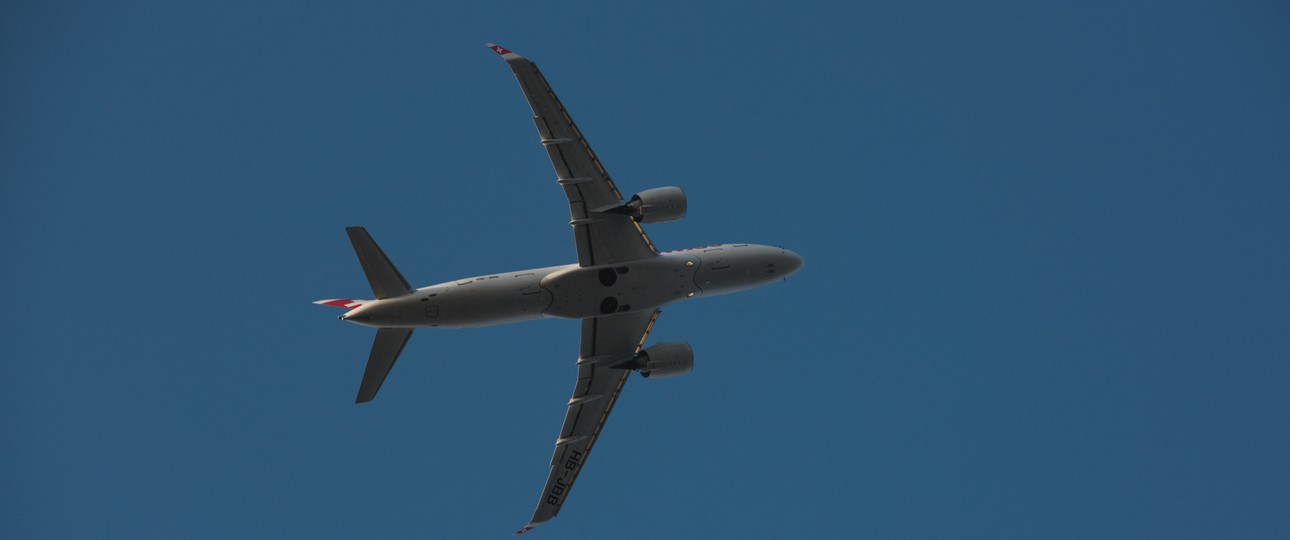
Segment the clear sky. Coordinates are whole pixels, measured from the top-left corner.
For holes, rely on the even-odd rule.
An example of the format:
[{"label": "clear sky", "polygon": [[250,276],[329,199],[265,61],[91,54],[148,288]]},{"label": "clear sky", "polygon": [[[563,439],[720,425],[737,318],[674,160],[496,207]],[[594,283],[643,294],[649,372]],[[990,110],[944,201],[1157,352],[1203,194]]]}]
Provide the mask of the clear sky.
[{"label": "clear sky", "polygon": [[662,250],[731,241],[784,245],[803,255],[807,265],[784,284],[666,308],[651,340],[691,342],[697,369],[680,379],[631,379],[564,511],[533,538],[1290,538],[1290,11],[1284,2],[640,2],[292,2],[4,2],[0,10],[0,284],[0,538],[503,538],[526,522],[536,504],[574,379],[579,323],[560,319],[473,330],[418,331],[374,403],[353,404],[373,332],[335,320],[340,311],[310,301],[370,294],[342,228],[364,224],[413,284],[575,261],[566,207],[510,69],[483,44],[492,40],[537,61],[625,194],[671,184],[689,193],[689,217],[647,229]]}]

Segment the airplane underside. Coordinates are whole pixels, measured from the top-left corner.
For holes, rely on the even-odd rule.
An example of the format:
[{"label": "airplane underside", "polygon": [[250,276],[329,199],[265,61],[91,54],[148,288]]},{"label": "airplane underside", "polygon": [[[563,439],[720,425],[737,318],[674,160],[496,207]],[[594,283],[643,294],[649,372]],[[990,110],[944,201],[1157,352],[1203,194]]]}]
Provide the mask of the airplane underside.
[{"label": "airplane underside", "polygon": [[314,302],[348,310],[339,319],[377,329],[355,402],[362,403],[373,400],[416,328],[456,328],[499,325],[547,317],[582,319],[576,381],[555,446],[547,481],[530,523],[516,533],[524,533],[558,514],[631,372],[654,378],[682,375],[693,369],[693,351],[687,342],[662,342],[644,346],[664,306],[694,298],[744,291],[781,280],[802,267],[802,257],[784,248],[751,244],[723,244],[659,253],[641,225],[681,220],[689,206],[681,188],[655,187],[624,198],[534,63],[504,48],[489,44],[510,65],[535,115],[533,119],[569,205],[577,263],[466,278],[413,289],[365,229],[349,226],[346,230],[372,291],[374,299],[331,299]]}]

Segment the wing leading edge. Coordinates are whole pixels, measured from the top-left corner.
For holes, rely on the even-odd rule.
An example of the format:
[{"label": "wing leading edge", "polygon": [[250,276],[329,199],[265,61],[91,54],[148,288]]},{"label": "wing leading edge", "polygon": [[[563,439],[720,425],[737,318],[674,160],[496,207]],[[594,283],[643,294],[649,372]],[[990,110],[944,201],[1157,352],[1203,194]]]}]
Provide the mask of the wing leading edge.
[{"label": "wing leading edge", "polygon": [[530,523],[515,533],[522,534],[557,515],[587,459],[631,371],[610,367],[631,359],[640,351],[659,315],[659,311],[613,315],[583,320],[582,340],[578,362],[578,377],[552,457],[550,472],[540,499]]},{"label": "wing leading edge", "polygon": [[627,215],[605,211],[623,205],[623,197],[551,87],[533,62],[500,46],[489,43],[489,47],[504,58],[513,71],[533,111],[535,125],[569,203],[571,219],[580,266],[617,263],[649,257],[656,253],[654,246],[638,223]]}]

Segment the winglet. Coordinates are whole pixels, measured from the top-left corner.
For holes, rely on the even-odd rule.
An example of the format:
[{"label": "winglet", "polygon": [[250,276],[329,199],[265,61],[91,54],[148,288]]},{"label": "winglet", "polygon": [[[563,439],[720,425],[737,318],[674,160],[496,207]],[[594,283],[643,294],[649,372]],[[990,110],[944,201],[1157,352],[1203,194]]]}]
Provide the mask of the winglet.
[{"label": "winglet", "polygon": [[517,536],[533,530],[539,523],[530,522],[530,523],[515,532],[512,536]]},{"label": "winglet", "polygon": [[487,43],[488,47],[508,61],[516,59],[522,59],[523,57],[499,45],[492,43]]}]

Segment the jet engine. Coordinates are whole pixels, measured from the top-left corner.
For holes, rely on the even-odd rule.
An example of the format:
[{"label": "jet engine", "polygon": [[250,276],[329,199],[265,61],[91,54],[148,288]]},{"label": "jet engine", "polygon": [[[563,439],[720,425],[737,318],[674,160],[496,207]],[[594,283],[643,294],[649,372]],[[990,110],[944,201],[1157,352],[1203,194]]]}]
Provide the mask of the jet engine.
[{"label": "jet engine", "polygon": [[641,375],[647,378],[652,376],[662,378],[678,376],[688,373],[692,370],[694,361],[692,349],[688,343],[680,342],[666,342],[656,344],[641,351],[637,356],[634,363]]},{"label": "jet engine", "polygon": [[632,196],[630,200],[623,206],[621,211],[640,223],[656,223],[679,220],[685,216],[687,208],[686,196],[680,187],[661,187],[646,190]]}]

